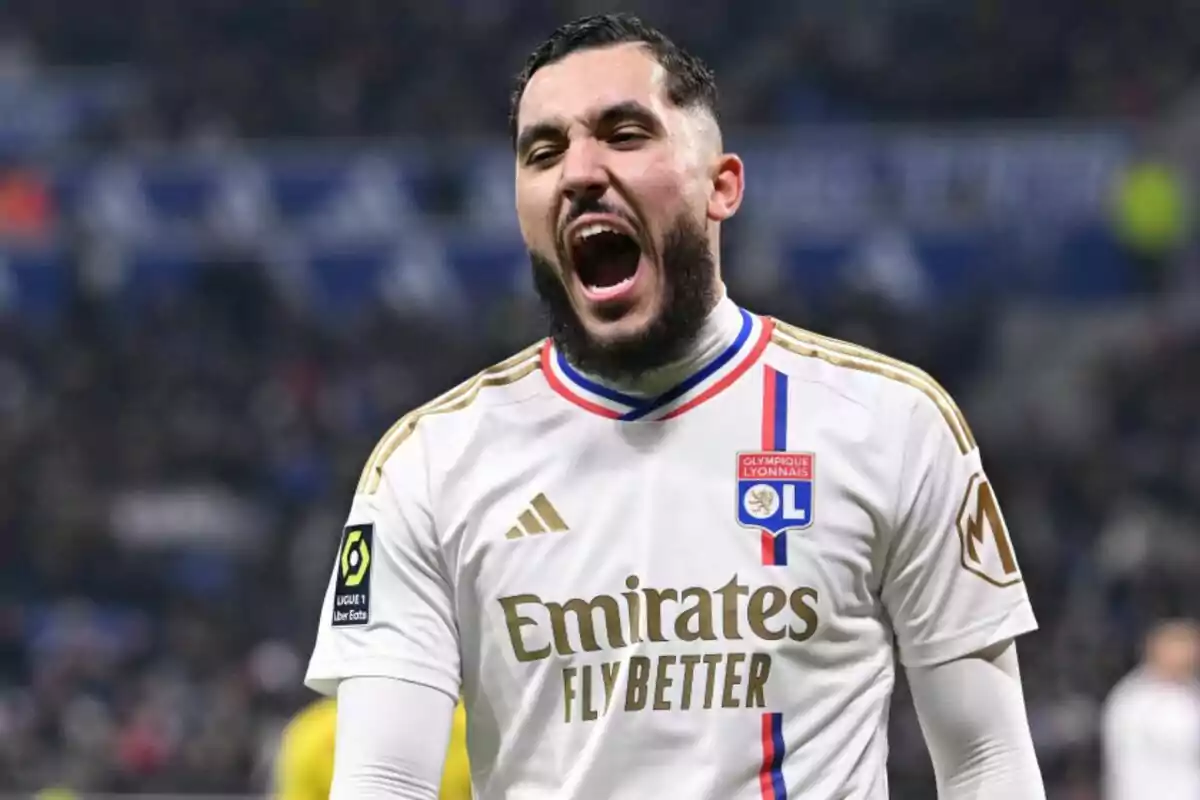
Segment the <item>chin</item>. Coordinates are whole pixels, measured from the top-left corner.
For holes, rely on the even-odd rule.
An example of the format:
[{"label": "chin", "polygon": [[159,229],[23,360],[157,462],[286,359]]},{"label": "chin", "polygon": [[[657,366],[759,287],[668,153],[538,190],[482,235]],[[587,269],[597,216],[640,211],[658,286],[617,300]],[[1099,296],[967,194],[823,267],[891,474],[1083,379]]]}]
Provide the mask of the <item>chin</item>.
[{"label": "chin", "polygon": [[596,306],[585,301],[576,307],[576,311],[588,335],[600,345],[616,345],[644,337],[653,327],[661,312],[660,304],[648,299],[644,302],[618,306]]},{"label": "chin", "polygon": [[583,372],[618,382],[671,363],[684,355],[716,301],[717,270],[702,230],[682,219],[663,240],[659,262],[639,252],[636,264],[631,261],[632,253],[613,249],[622,242],[591,233],[588,244],[608,247],[606,261],[599,250],[574,252],[574,259],[561,257],[557,260],[530,250],[534,288],[542,302],[554,343],[573,366]]}]

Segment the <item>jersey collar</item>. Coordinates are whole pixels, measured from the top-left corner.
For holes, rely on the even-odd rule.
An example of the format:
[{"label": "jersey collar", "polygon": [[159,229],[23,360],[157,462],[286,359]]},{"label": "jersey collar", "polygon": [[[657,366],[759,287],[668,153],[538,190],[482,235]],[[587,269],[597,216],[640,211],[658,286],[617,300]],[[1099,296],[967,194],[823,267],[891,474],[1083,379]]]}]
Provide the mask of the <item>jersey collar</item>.
[{"label": "jersey collar", "polygon": [[622,391],[583,374],[571,366],[549,339],[542,349],[542,368],[548,382],[555,391],[573,404],[604,417],[625,421],[664,420],[677,416],[701,404],[734,383],[759,357],[770,340],[771,321],[745,311],[723,298],[707,324],[715,328],[700,338],[712,338],[712,354],[700,359],[696,367],[662,391],[640,394]]}]

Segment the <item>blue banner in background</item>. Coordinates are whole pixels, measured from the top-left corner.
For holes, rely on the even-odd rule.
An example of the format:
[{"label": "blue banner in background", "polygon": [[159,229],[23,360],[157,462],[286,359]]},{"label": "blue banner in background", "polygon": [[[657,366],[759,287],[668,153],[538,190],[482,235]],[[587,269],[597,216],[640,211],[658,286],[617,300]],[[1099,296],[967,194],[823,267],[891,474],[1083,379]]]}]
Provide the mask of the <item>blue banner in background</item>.
[{"label": "blue banner in background", "polygon": [[[102,285],[113,303],[137,306],[185,288],[215,255],[233,248],[286,266],[276,272],[308,295],[311,308],[339,313],[409,292],[422,303],[453,292],[457,308],[472,309],[522,290],[528,268],[513,211],[513,158],[507,144],[490,143],[380,147],[263,147],[226,154],[172,154],[49,163],[43,169],[56,205],[59,234],[42,243],[0,244],[0,307],[34,321],[53,322],[81,274],[79,248],[66,246],[65,230],[85,231],[91,247],[99,246],[111,262]],[[1124,292],[1130,271],[1108,231],[1105,212],[1112,189],[1131,152],[1127,137],[1113,130],[898,131],[818,129],[759,137],[732,135],[730,143],[747,161],[747,195],[731,234],[731,260],[756,260],[755,271],[779,288],[818,298],[842,285],[867,281],[914,300],[981,291],[1088,297]]]},{"label": "blue banner in background", "polygon": [[1126,136],[1108,131],[1038,131],[937,133],[849,131],[826,131],[790,136],[768,143],[750,142],[743,152],[747,167],[747,208],[780,226],[830,232],[852,232],[875,223],[881,216],[917,229],[967,227],[978,225],[1070,225],[1095,221],[1102,212],[1110,187],[1131,153]]}]

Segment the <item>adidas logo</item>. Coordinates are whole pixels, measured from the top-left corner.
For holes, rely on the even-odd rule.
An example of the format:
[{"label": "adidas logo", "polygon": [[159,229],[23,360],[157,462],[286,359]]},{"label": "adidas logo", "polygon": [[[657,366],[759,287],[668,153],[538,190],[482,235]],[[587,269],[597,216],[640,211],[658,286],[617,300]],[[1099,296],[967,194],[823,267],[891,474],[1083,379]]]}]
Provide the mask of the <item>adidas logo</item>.
[{"label": "adidas logo", "polygon": [[549,532],[564,532],[570,529],[544,494],[539,493],[530,503],[528,508],[521,513],[518,518],[518,524],[509,529],[505,538],[511,540],[522,538],[527,535],[534,535]]}]

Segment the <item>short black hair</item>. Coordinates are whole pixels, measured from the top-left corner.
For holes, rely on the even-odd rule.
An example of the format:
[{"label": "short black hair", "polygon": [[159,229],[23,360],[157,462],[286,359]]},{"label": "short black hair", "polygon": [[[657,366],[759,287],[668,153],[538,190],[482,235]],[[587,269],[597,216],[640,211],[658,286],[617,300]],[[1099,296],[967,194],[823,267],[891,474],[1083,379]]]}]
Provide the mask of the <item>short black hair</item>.
[{"label": "short black hair", "polygon": [[517,78],[510,102],[509,120],[510,138],[515,148],[518,131],[518,108],[527,84],[537,71],[577,51],[629,43],[638,43],[645,46],[667,73],[667,91],[669,100],[679,108],[703,107],[718,120],[718,96],[714,74],[701,59],[680,47],[661,32],[630,13],[610,13],[584,17],[560,26],[530,54]]}]

